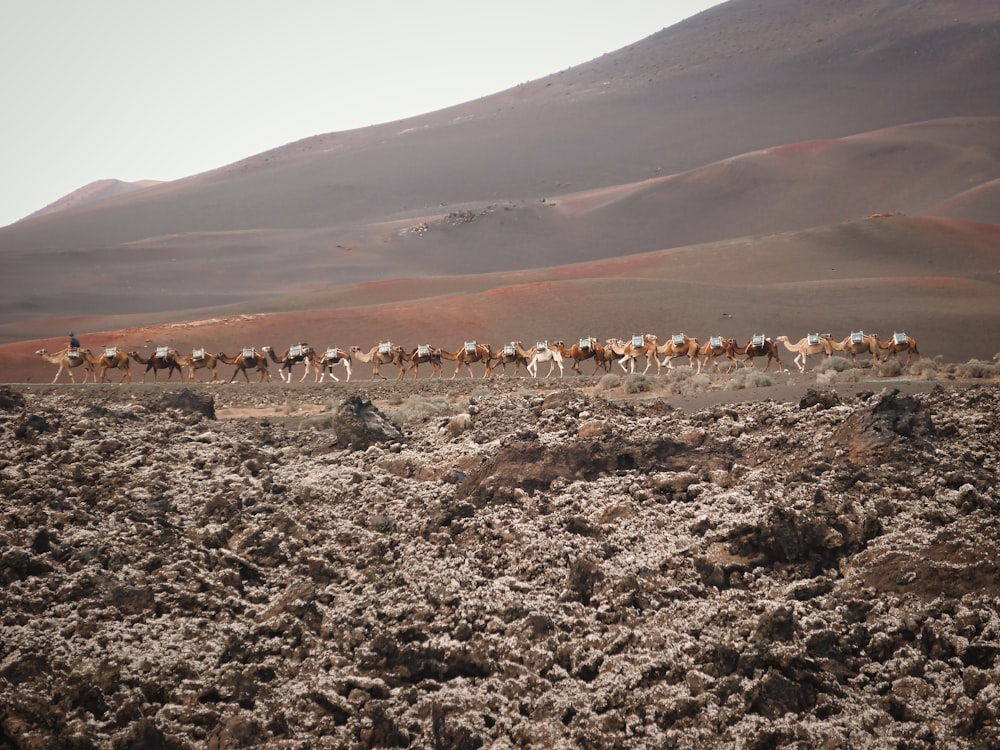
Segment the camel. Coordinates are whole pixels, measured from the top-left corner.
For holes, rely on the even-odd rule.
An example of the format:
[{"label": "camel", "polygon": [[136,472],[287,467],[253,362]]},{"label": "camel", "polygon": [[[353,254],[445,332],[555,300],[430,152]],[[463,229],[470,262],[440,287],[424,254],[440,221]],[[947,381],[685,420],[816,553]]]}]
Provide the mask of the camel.
[{"label": "camel", "polygon": [[537,377],[537,371],[538,363],[543,362],[550,362],[550,368],[545,377],[551,376],[556,366],[560,367],[559,368],[561,378],[564,374],[563,359],[559,350],[553,347],[550,347],[546,341],[539,341],[530,351],[530,356],[528,361],[527,368],[532,377]]},{"label": "camel", "polygon": [[406,372],[413,371],[413,375],[415,379],[419,377],[419,365],[423,363],[429,363],[432,368],[432,377],[439,377],[443,376],[442,353],[439,348],[434,348],[428,345],[418,345],[412,352],[403,354],[403,359],[410,363],[405,372],[402,369],[396,379],[403,379]]},{"label": "camel", "polygon": [[609,361],[606,350],[595,337],[584,337],[578,343],[574,343],[572,347],[566,348],[563,341],[556,341],[551,345],[556,348],[564,359],[573,360],[572,368],[577,374],[581,374],[580,362],[594,357],[595,362],[595,368],[592,375],[596,375],[598,369],[604,368],[605,372],[609,372]]},{"label": "camel", "polygon": [[488,366],[488,374],[491,376],[497,365],[503,366],[504,375],[506,375],[506,364],[513,364],[515,365],[514,377],[519,376],[519,370],[522,365],[527,365],[528,359],[528,354],[523,348],[521,342],[517,341],[512,341],[498,348],[497,352],[492,355],[492,359],[495,363],[491,362]]},{"label": "camel", "polygon": [[879,350],[876,336],[872,334],[866,334],[861,331],[851,333],[841,341],[835,341],[830,334],[824,334],[823,338],[826,343],[828,356],[832,356],[834,351],[845,352],[850,355],[852,361],[857,362],[857,355],[867,352],[872,355],[872,365],[879,360]]},{"label": "camel", "polygon": [[373,367],[372,378],[378,377],[387,379],[380,371],[380,365],[385,364],[392,364],[403,370],[403,347],[393,345],[389,342],[382,342],[376,346],[372,347],[367,353],[362,351],[359,346],[350,346],[351,356],[363,362],[371,362]]},{"label": "camel", "polygon": [[767,356],[768,360],[764,369],[765,373],[773,360],[777,362],[780,371],[783,367],[780,358],[777,346],[773,340],[761,334],[756,334],[743,347],[735,346],[733,350],[735,354],[745,355],[744,365],[752,367],[754,357]]},{"label": "camel", "polygon": [[196,380],[195,373],[197,369],[206,368],[211,371],[212,375],[210,382],[215,383],[218,379],[218,375],[216,367],[218,360],[216,355],[208,352],[203,349],[193,349],[191,355],[188,357],[177,355],[175,359],[180,366],[189,368],[188,380]]},{"label": "camel", "polygon": [[75,383],[73,368],[84,365],[84,379],[82,383],[86,383],[88,378],[94,374],[93,364],[84,356],[79,348],[68,347],[54,354],[49,354],[46,349],[40,349],[34,353],[40,356],[50,363],[60,365],[52,383],[56,383],[61,373],[66,370],[70,378],[71,382]]},{"label": "camel", "polygon": [[292,367],[297,364],[304,364],[305,368],[300,383],[305,380],[311,368],[316,371],[314,379],[318,378],[318,371],[313,356],[315,352],[307,343],[301,343],[291,346],[279,359],[271,346],[262,346],[262,351],[269,356],[272,361],[279,365],[279,375],[283,382],[291,383],[292,377]]},{"label": "camel", "polygon": [[349,382],[352,374],[351,354],[347,351],[334,347],[330,347],[320,356],[314,358],[314,367],[318,368],[319,376],[319,382],[322,382],[327,372],[334,381],[339,382],[339,378],[334,375],[333,368],[338,364],[342,364],[346,372],[346,382]]},{"label": "camel", "polygon": [[700,347],[699,352],[701,359],[699,360],[698,373],[701,373],[706,363],[711,359],[714,367],[716,371],[721,371],[717,359],[722,356],[727,356],[729,362],[729,366],[726,373],[732,372],[737,363],[734,353],[735,343],[735,339],[726,339],[721,336],[713,336],[705,344]]},{"label": "camel", "polygon": [[[613,352],[619,358],[618,363],[624,372],[635,372],[635,363],[638,357],[646,356],[647,363],[644,374],[648,371],[656,355],[658,341],[656,336],[651,334],[633,335],[628,343],[613,338],[607,340],[605,347]],[[624,365],[627,360],[630,366]]]},{"label": "camel", "polygon": [[259,382],[271,381],[267,358],[253,347],[245,347],[240,354],[230,357],[221,351],[216,355],[217,359],[225,364],[234,365],[236,368],[229,382],[233,382],[238,374],[242,373],[249,384],[247,370],[254,367],[260,372]]},{"label": "camel", "polygon": [[665,365],[668,369],[672,369],[672,362],[674,358],[685,356],[689,358],[690,367],[694,369],[699,353],[700,346],[697,338],[692,338],[683,333],[673,334],[670,340],[656,348],[657,355],[665,357],[661,362],[657,357],[657,374],[659,374],[661,365]]},{"label": "camel", "polygon": [[172,377],[173,371],[176,370],[181,378],[183,374],[181,366],[177,361],[178,352],[164,347],[158,347],[155,354],[145,359],[136,351],[129,352],[128,356],[146,367],[141,381],[145,384],[147,375],[151,369],[154,374],[154,381],[156,381],[159,370],[164,369],[168,371],[168,381]]},{"label": "camel", "polygon": [[786,335],[777,336],[775,340],[782,343],[788,351],[796,353],[794,361],[798,368],[800,373],[804,372],[809,357],[818,354],[830,355],[830,348],[827,342],[830,335],[815,333],[803,338],[793,345]]},{"label": "camel", "polygon": [[901,366],[905,367],[909,365],[914,354],[919,362],[921,358],[915,339],[904,332],[894,332],[891,338],[887,341],[883,341],[878,338],[877,334],[873,334],[876,344],[878,350],[886,350],[885,357],[886,362],[893,355],[899,362],[899,354],[903,352],[907,352],[907,361]]},{"label": "camel", "polygon": [[108,369],[119,369],[123,373],[120,382],[131,382],[130,363],[129,357],[125,352],[119,351],[116,346],[105,347],[100,356],[94,356],[88,348],[81,351],[84,357],[96,368],[100,368],[99,377],[100,382],[107,382],[106,374]]},{"label": "camel", "polygon": [[452,380],[456,377],[463,366],[467,368],[470,378],[475,377],[470,364],[481,361],[485,365],[484,378],[492,374],[490,363],[492,352],[488,345],[480,344],[475,341],[467,341],[454,353],[442,350],[441,354],[442,358],[457,362],[456,369],[452,376]]}]

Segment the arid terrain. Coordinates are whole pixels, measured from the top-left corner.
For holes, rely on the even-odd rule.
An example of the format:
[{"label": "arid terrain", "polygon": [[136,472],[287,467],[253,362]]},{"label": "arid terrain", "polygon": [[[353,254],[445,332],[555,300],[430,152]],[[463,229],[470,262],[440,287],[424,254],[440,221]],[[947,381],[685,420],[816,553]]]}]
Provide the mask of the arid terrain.
[{"label": "arid terrain", "polygon": [[302,384],[21,386],[0,389],[0,619],[0,745],[19,748],[350,747],[988,747],[1000,744],[1000,621],[997,366],[925,368],[917,379],[825,366],[812,375],[694,375],[684,367],[662,377],[507,378]]}]

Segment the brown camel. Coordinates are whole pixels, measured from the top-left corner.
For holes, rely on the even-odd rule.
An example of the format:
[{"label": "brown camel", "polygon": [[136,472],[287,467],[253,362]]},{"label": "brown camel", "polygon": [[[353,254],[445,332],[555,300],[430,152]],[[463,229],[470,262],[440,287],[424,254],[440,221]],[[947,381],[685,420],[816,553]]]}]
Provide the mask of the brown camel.
[{"label": "brown camel", "polygon": [[334,381],[339,382],[339,378],[337,378],[333,371],[334,367],[339,364],[345,368],[346,373],[346,382],[349,382],[352,374],[351,352],[335,347],[330,347],[321,355],[314,358],[314,367],[318,369],[319,375],[319,382],[323,382],[327,372]]},{"label": "brown camel", "polygon": [[879,352],[876,335],[867,334],[859,330],[851,333],[841,341],[836,341],[828,334],[824,334],[823,338],[826,343],[828,355],[832,356],[834,352],[844,352],[849,355],[853,362],[857,362],[857,354],[871,353],[873,364],[879,360]]},{"label": "brown camel", "polygon": [[[658,340],[654,334],[635,334],[627,343],[615,338],[607,340],[605,347],[614,353],[623,372],[635,372],[637,359],[642,356],[647,357],[647,365],[643,372],[647,372],[656,356]],[[630,362],[627,368],[625,361]]]},{"label": "brown camel", "polygon": [[491,362],[487,365],[488,373],[491,376],[497,365],[502,366],[504,377],[506,374],[506,368],[507,364],[514,364],[515,368],[514,375],[515,377],[519,376],[519,372],[522,365],[526,366],[528,361],[527,353],[523,348],[520,342],[513,341],[501,346],[492,356]]},{"label": "brown camel", "polygon": [[193,349],[191,354],[188,358],[177,354],[176,361],[180,366],[189,368],[188,380],[196,380],[195,374],[198,369],[206,368],[213,374],[209,382],[213,383],[218,381],[218,375],[216,367],[218,360],[217,356],[202,349]]},{"label": "brown camel", "polygon": [[130,363],[129,356],[124,352],[119,350],[114,346],[104,348],[99,356],[93,355],[88,348],[81,351],[83,355],[99,372],[97,379],[101,382],[107,382],[107,369],[118,369],[123,373],[119,382],[131,382]]},{"label": "brown camel", "polygon": [[794,344],[791,343],[787,336],[783,335],[778,336],[775,340],[783,344],[787,350],[796,354],[794,361],[800,372],[804,372],[809,356],[820,354],[830,357],[830,347],[828,343],[830,334],[811,333]]},{"label": "brown camel", "polygon": [[777,362],[779,370],[783,368],[780,358],[777,346],[773,340],[761,334],[755,334],[743,347],[734,346],[734,354],[745,355],[744,365],[753,367],[753,361],[755,357],[767,356],[767,363],[764,369],[765,373],[773,360]]},{"label": "brown camel", "polygon": [[406,372],[412,371],[415,379],[419,376],[419,364],[428,363],[432,366],[432,377],[443,377],[442,353],[441,349],[425,345],[419,345],[411,352],[403,354],[403,360],[410,363],[405,372],[402,369],[396,379],[403,379]]},{"label": "brown camel", "polygon": [[443,359],[457,362],[456,369],[452,376],[453,380],[464,365],[467,369],[471,378],[475,377],[470,364],[481,361],[485,366],[484,377],[490,376],[491,372],[490,362],[492,355],[490,347],[484,344],[480,344],[475,341],[467,341],[454,353],[442,350],[441,355]]},{"label": "brown camel", "polygon": [[894,332],[891,338],[884,342],[878,338],[877,334],[873,334],[878,350],[884,350],[886,362],[893,355],[899,362],[899,354],[903,352],[907,352],[907,357],[906,362],[901,366],[905,367],[909,365],[913,356],[919,361],[921,358],[915,339],[904,332]]},{"label": "brown camel", "polygon": [[730,362],[726,372],[732,372],[737,363],[734,353],[735,343],[735,339],[726,339],[721,336],[713,336],[698,350],[701,357],[699,362],[698,373],[702,372],[705,364],[711,360],[716,371],[721,371],[717,361],[719,357],[726,356]]},{"label": "brown camel", "polygon": [[372,378],[388,379],[380,373],[380,365],[385,364],[392,364],[403,370],[403,351],[402,347],[386,342],[381,342],[376,346],[372,347],[367,353],[362,351],[359,346],[352,346],[350,350],[352,357],[363,362],[372,362]]},{"label": "brown camel", "polygon": [[314,350],[307,344],[303,342],[292,346],[284,352],[280,358],[275,353],[272,347],[268,346],[262,347],[262,351],[269,356],[272,361],[279,365],[278,373],[283,382],[291,383],[292,378],[292,367],[297,364],[304,364],[305,368],[300,382],[304,381],[309,373],[310,369],[314,369],[314,381],[320,376],[314,360]]},{"label": "brown camel", "polygon": [[72,368],[84,366],[84,378],[83,383],[87,382],[88,378],[94,375],[94,366],[83,354],[79,348],[68,347],[54,354],[49,354],[44,348],[34,352],[50,363],[58,365],[59,368],[52,382],[56,383],[61,373],[66,369],[71,382],[76,383]]},{"label": "brown camel", "polygon": [[690,337],[683,333],[673,334],[667,342],[656,348],[657,355],[663,357],[662,363],[657,357],[657,374],[659,374],[661,365],[665,365],[668,369],[672,369],[672,359],[685,356],[689,359],[690,368],[694,369],[699,353],[700,346],[697,338]]},{"label": "brown camel", "polygon": [[242,373],[249,384],[250,380],[247,373],[248,369],[255,368],[260,372],[259,382],[270,381],[270,374],[267,359],[263,354],[252,347],[246,347],[237,355],[230,357],[221,351],[216,355],[217,359],[225,364],[234,365],[236,368],[229,382],[233,382],[238,374]]},{"label": "brown camel", "polygon": [[566,347],[563,341],[556,341],[551,344],[556,348],[564,359],[572,361],[572,368],[577,374],[581,374],[580,363],[588,359],[593,358],[595,362],[595,367],[592,375],[596,375],[599,368],[609,372],[609,360],[605,349],[595,337],[584,337],[570,347]]},{"label": "brown camel", "polygon": [[178,352],[165,347],[158,347],[154,355],[144,359],[137,351],[128,352],[128,356],[146,367],[143,375],[142,382],[146,382],[146,377],[151,369],[154,374],[154,381],[156,381],[158,371],[165,368],[168,372],[168,379],[169,381],[175,368],[181,378],[182,372],[181,366],[177,361]]}]

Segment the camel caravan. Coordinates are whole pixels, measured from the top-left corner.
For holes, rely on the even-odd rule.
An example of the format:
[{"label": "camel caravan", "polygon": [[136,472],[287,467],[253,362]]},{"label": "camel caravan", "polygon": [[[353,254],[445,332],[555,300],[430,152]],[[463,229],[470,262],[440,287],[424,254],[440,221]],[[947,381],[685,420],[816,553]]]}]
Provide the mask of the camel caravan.
[{"label": "camel caravan", "polygon": [[455,351],[423,344],[408,349],[387,340],[367,349],[354,345],[347,348],[331,347],[318,351],[304,342],[292,345],[279,356],[271,346],[247,347],[234,356],[198,348],[185,355],[168,347],[158,347],[148,358],[135,350],[127,353],[111,345],[95,355],[88,349],[72,346],[52,354],[43,348],[35,353],[58,367],[53,384],[65,370],[72,384],[76,382],[74,370],[82,368],[84,382],[108,382],[108,370],[117,369],[121,374],[119,382],[131,382],[130,360],[144,366],[143,383],[151,371],[155,383],[161,370],[169,381],[176,370],[180,380],[186,367],[188,381],[199,381],[198,372],[203,369],[211,374],[210,383],[220,382],[217,369],[219,363],[234,366],[230,384],[241,374],[249,384],[249,371],[256,370],[259,382],[271,381],[269,362],[276,365],[282,382],[291,384],[295,368],[302,367],[301,383],[312,373],[314,382],[341,381],[333,371],[341,367],[347,383],[357,362],[371,364],[371,379],[389,379],[381,370],[388,367],[398,381],[410,374],[418,379],[420,365],[429,365],[432,377],[444,377],[444,361],[456,363],[451,379],[464,371],[474,379],[473,364],[482,364],[482,377],[507,376],[507,365],[513,365],[513,377],[520,377],[522,368],[533,378],[538,377],[538,365],[549,364],[545,377],[565,374],[564,364],[568,362],[574,375],[582,375],[581,363],[593,359],[593,375],[612,372],[616,363],[623,373],[648,373],[655,364],[656,375],[674,368],[674,360],[686,360],[686,366],[699,373],[710,367],[712,372],[721,372],[720,359],[725,363],[727,374],[739,367],[753,367],[756,359],[765,359],[764,372],[774,363],[782,371],[781,351],[794,354],[793,363],[800,373],[805,372],[811,358],[841,356],[857,364],[874,364],[894,357],[904,367],[921,358],[915,339],[904,332],[895,332],[887,339],[858,330],[837,341],[831,333],[811,333],[795,342],[783,334],[774,338],[758,333],[741,345],[734,339],[715,334],[703,342],[680,331],[661,343],[655,334],[636,334],[627,339],[611,338],[602,343],[595,337],[585,336],[567,346],[563,340],[539,340],[527,350],[520,341],[511,341],[495,348],[475,340],[466,340]]}]

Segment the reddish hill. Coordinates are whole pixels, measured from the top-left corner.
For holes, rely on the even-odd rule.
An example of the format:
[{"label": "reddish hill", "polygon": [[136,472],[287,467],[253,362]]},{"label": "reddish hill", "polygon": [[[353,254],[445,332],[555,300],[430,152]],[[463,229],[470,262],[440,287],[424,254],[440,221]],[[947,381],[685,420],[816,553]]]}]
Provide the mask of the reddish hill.
[{"label": "reddish hill", "polygon": [[[1000,226],[935,218],[892,215],[789,233],[741,239],[532,271],[426,279],[414,282],[372,282],[214,310],[213,315],[177,323],[129,325],[122,316],[58,321],[64,329],[90,330],[83,343],[95,350],[107,344],[143,351],[165,344],[185,352],[197,346],[231,353],[247,345],[284,347],[302,340],[319,347],[359,345],[365,349],[387,339],[408,346],[427,343],[454,350],[470,337],[497,346],[508,340],[564,339],[569,342],[582,335],[626,337],[637,332],[655,333],[662,339],[680,330],[704,338],[718,334],[745,339],[757,331],[798,339],[813,330],[829,331],[839,338],[860,327],[886,336],[901,328],[918,338],[923,354],[960,362],[970,358],[989,359],[1000,350],[1000,303],[997,264],[1000,254]],[[49,380],[55,369],[34,356],[25,342],[0,345],[0,380]],[[54,350],[64,345],[65,334],[31,343]]]}]

